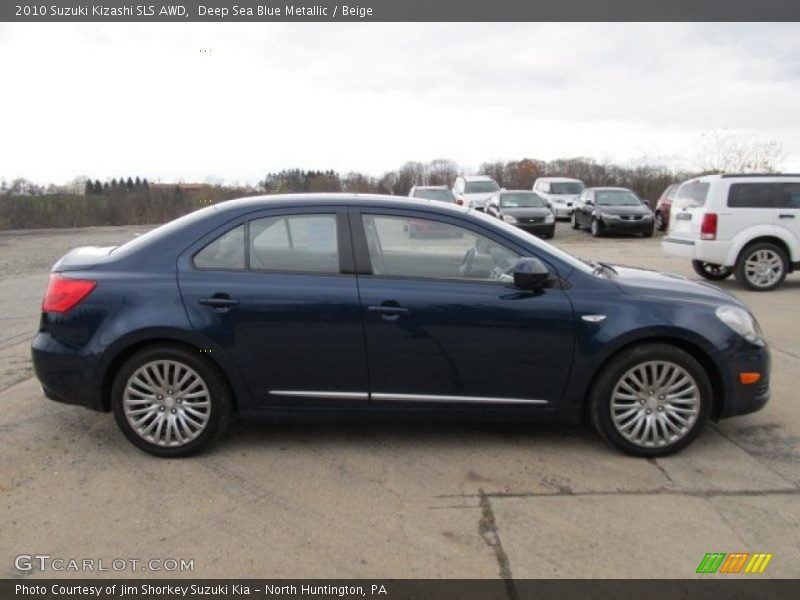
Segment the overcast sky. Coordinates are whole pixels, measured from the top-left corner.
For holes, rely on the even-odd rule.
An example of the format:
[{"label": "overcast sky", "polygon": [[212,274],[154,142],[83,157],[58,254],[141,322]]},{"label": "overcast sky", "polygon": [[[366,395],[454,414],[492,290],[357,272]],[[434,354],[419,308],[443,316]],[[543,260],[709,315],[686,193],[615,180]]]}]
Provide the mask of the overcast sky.
[{"label": "overcast sky", "polygon": [[582,156],[621,162],[649,160],[690,167],[702,134],[724,128],[786,145],[784,169],[800,171],[800,24],[204,24],[47,24],[0,24],[0,61],[3,83],[0,95],[0,178],[26,177],[40,183],[65,182],[80,174],[99,179],[140,174],[154,181],[204,181],[213,179],[254,184],[270,171],[293,167],[360,171],[378,175],[409,160],[452,159],[471,170],[485,160]]}]

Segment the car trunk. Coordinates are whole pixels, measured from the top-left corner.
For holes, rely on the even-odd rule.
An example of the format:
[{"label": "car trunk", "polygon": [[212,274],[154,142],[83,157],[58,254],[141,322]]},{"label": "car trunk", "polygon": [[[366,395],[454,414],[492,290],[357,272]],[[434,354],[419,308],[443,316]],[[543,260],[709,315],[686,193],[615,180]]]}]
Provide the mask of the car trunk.
[{"label": "car trunk", "polygon": [[675,239],[692,240],[700,239],[706,201],[710,185],[708,182],[690,181],[681,186],[673,200],[670,213],[668,237]]}]

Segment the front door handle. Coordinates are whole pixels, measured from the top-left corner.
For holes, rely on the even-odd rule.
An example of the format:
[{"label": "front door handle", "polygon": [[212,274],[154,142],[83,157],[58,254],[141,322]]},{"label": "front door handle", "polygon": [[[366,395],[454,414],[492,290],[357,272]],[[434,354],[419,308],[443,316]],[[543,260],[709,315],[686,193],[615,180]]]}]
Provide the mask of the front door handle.
[{"label": "front door handle", "polygon": [[779,218],[782,219],[794,219],[796,215],[792,214],[779,214]]},{"label": "front door handle", "polygon": [[198,300],[199,304],[213,308],[217,312],[226,312],[230,309],[240,304],[239,300],[231,298],[228,294],[219,293],[209,298],[202,298]]},{"label": "front door handle", "polygon": [[389,321],[396,321],[400,316],[410,313],[409,309],[400,306],[395,302],[385,302],[380,305],[373,305],[367,307],[368,312],[377,313],[381,314],[383,319]]}]

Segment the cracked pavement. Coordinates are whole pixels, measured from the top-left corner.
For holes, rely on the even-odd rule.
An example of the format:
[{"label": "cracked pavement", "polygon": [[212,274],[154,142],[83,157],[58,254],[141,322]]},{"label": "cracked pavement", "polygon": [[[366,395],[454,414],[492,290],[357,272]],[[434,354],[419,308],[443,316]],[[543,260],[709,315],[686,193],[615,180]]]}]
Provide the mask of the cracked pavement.
[{"label": "cracked pavement", "polygon": [[[643,460],[624,456],[607,447],[587,428],[527,425],[314,423],[284,425],[238,424],[206,454],[186,460],[159,460],[136,450],[118,431],[111,416],[45,401],[30,368],[29,350],[50,265],[71,246],[117,244],[145,228],[108,228],[0,233],[0,495],[0,577],[19,577],[12,560],[19,553],[44,553],[63,558],[194,558],[194,573],[145,573],[149,576],[376,578],[692,577],[705,552],[768,552],[775,555],[763,577],[799,577],[800,571],[800,417],[797,389],[800,378],[800,322],[795,318],[800,277],[792,274],[780,290],[763,294],[745,291],[729,280],[720,284],[751,305],[773,349],[772,400],[762,412],[711,425],[688,450],[667,459]],[[595,239],[560,222],[554,242],[566,250],[592,259],[666,270],[694,277],[689,262],[662,257],[658,239]],[[507,579],[506,596],[515,598],[514,582]],[[102,576],[137,576],[125,571]]]}]

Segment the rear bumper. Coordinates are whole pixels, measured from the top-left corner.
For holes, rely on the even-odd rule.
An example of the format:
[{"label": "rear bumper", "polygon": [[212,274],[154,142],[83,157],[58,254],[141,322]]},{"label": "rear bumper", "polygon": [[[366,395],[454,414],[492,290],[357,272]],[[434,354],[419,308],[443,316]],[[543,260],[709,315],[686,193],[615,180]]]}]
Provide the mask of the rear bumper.
[{"label": "rear bumper", "polygon": [[732,245],[730,242],[715,240],[695,240],[676,238],[667,236],[662,241],[662,250],[667,255],[701,261],[724,266],[734,266],[730,264],[726,264]]},{"label": "rear bumper", "polygon": [[95,375],[95,368],[96,361],[57,341],[48,332],[40,332],[34,339],[32,345],[32,360],[35,373],[41,384],[46,397],[52,400],[68,404],[78,405],[99,411],[107,411],[102,402],[102,382]]}]

